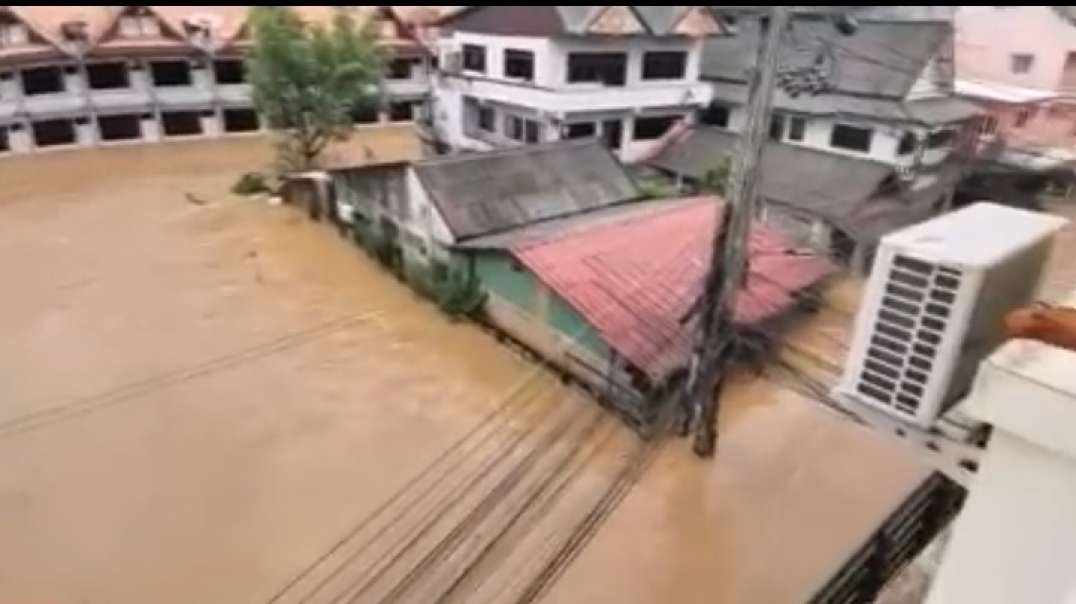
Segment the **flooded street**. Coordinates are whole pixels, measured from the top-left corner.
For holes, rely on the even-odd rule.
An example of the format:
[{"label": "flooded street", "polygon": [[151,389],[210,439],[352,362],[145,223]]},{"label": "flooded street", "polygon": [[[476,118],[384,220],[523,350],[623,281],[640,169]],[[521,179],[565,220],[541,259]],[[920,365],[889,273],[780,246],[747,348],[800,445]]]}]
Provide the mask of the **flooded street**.
[{"label": "flooded street", "polygon": [[683,440],[652,449],[657,458],[635,486],[619,478],[646,447],[600,407],[518,356],[471,323],[449,321],[334,232],[294,211],[227,194],[238,173],[262,167],[271,159],[264,139],[233,139],[0,159],[0,274],[6,285],[0,311],[0,601],[122,603],[165,602],[516,602],[798,602],[812,594],[926,473],[905,452],[773,381],[740,378],[726,399],[716,462],[697,461]]}]

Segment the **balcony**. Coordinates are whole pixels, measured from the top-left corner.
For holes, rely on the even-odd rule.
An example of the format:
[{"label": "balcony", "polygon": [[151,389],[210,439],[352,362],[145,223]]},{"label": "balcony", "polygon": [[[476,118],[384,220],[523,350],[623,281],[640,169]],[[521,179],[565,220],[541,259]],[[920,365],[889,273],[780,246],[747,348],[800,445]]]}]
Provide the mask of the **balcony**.
[{"label": "balcony", "polygon": [[218,84],[216,90],[217,96],[222,104],[232,106],[249,106],[252,101],[252,86],[247,83],[240,83],[236,84]]},{"label": "balcony", "polygon": [[212,93],[208,88],[193,86],[178,86],[174,87],[155,87],[154,94],[162,108],[187,108],[208,105],[212,100]]},{"label": "balcony", "polygon": [[147,90],[134,88],[120,88],[116,89],[90,90],[90,101],[95,108],[104,109],[138,109],[147,107],[152,104],[152,97]]},{"label": "balcony", "polygon": [[36,118],[69,114],[84,111],[86,107],[86,98],[80,93],[66,91],[57,93],[28,96],[24,98],[23,107],[30,116]]},{"label": "balcony", "polygon": [[568,113],[610,111],[632,109],[695,106],[703,106],[709,103],[711,96],[711,87],[703,83],[680,83],[657,86],[630,86],[618,87],[574,85],[556,89],[542,88],[525,85],[477,79],[464,76],[447,76],[442,79],[444,85],[452,87],[467,95],[486,100],[512,105],[520,105],[557,115]]}]

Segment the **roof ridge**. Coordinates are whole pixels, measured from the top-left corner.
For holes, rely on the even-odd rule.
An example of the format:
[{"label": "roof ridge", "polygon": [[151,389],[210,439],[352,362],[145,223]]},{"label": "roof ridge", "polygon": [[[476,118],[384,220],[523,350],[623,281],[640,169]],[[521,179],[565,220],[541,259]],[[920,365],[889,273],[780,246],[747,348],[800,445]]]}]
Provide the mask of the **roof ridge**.
[{"label": "roof ridge", "polygon": [[565,139],[535,144],[525,144],[513,147],[499,148],[466,154],[444,156],[425,159],[415,162],[415,166],[442,165],[466,161],[471,159],[520,155],[524,155],[556,149],[594,145],[601,145],[600,141],[594,137],[585,139]]}]

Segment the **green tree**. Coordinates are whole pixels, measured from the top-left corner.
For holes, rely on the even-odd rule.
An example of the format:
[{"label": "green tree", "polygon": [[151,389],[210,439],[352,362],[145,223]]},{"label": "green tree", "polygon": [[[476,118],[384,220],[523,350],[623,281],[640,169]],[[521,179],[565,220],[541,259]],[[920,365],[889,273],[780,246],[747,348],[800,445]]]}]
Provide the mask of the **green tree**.
[{"label": "green tree", "polygon": [[723,197],[727,192],[728,182],[731,173],[732,159],[730,155],[724,154],[720,156],[714,168],[706,172],[706,173],[700,184],[700,190],[713,193]]},{"label": "green tree", "polygon": [[305,169],[315,164],[317,157],[331,141],[346,138],[352,126],[351,111],[377,102],[379,81],[385,60],[370,29],[359,25],[349,10],[339,9],[330,27],[304,23],[292,9],[284,7],[257,7],[252,10],[253,49],[247,63],[255,106],[271,128],[279,132],[278,159],[283,169]]}]

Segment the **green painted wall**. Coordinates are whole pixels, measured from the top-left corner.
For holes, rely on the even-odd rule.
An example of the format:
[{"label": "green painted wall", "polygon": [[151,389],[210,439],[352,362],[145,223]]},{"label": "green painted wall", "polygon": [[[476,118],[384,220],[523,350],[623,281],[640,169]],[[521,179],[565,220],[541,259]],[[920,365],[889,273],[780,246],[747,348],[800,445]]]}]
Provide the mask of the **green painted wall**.
[{"label": "green painted wall", "polygon": [[476,273],[485,289],[544,321],[560,333],[576,339],[591,351],[603,357],[609,357],[609,348],[601,338],[576,310],[558,295],[547,288],[534,274],[524,267],[513,268],[515,261],[508,253],[497,251],[481,251],[472,254]]}]

